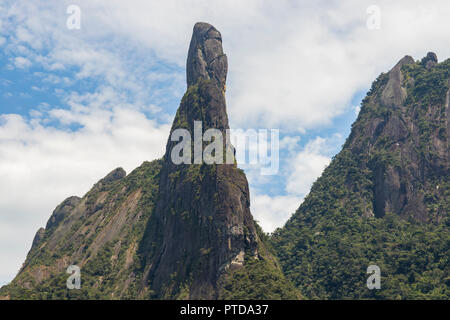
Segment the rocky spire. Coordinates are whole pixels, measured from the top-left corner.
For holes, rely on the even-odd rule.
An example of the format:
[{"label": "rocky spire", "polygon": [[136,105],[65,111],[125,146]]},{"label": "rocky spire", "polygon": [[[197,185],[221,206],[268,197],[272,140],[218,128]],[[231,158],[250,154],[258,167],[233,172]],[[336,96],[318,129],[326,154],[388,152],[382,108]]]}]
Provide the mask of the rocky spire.
[{"label": "rocky spire", "polygon": [[[175,164],[170,155],[179,141],[172,141],[171,136],[175,129],[186,129],[194,140],[193,148],[202,151],[211,145],[201,138],[198,145],[195,140],[196,133],[202,136],[207,129],[215,128],[214,142],[220,138],[219,131],[225,139],[228,122],[224,91],[227,68],[227,61],[222,49],[220,33],[208,23],[197,23],[194,28],[187,65],[188,87],[176,114],[163,159],[143,164],[128,175],[119,167],[101,180],[82,198],[71,197],[56,208],[45,229],[39,230],[23,268],[10,289],[0,288],[0,299],[20,296],[25,297],[48,296],[57,289],[60,299],[71,295],[54,283],[55,276],[63,274],[69,265],[76,264],[83,268],[84,283],[96,283],[94,292],[103,292],[101,297],[112,298],[214,299],[242,299],[242,287],[253,297],[299,299],[298,293],[284,277],[276,259],[260,239],[260,232],[250,212],[250,196],[246,175],[235,165],[232,151],[230,164],[185,163]],[[92,290],[88,292],[76,297],[93,298]],[[247,275],[244,284],[239,277],[243,274]],[[27,287],[27,296],[21,294]],[[113,254],[116,259],[108,259]]]},{"label": "rocky spire", "polygon": [[186,70],[187,74],[187,85],[188,87],[196,83],[199,78],[210,80],[208,79],[214,80],[217,85],[224,90],[225,86],[228,66],[226,55],[223,53],[222,44],[222,40],[220,32],[211,25],[203,22],[195,23],[188,53]]},{"label": "rocky spire", "polygon": [[[233,164],[174,164],[171,159],[171,152],[178,141],[174,141],[169,137],[160,176],[159,198],[154,215],[149,223],[147,232],[150,238],[159,240],[147,244],[147,265],[151,266],[147,277],[156,298],[164,298],[182,295],[184,289],[188,298],[217,298],[219,294],[219,279],[227,270],[242,267],[247,253],[252,257],[258,257],[258,238],[255,224],[250,211],[250,201],[248,184],[245,174]],[[210,128],[219,129],[225,140],[225,131],[229,128],[224,93],[227,69],[227,60],[222,48],[222,42],[220,34],[214,27],[206,23],[197,23],[194,28],[187,61],[187,80],[188,88],[182,100],[173,123],[171,132],[180,128],[188,130],[193,139],[195,135],[194,121],[201,122],[203,132]]]},{"label": "rocky spire", "polygon": [[421,63],[428,69],[429,69],[435,66],[438,62],[437,55],[433,52],[428,52],[426,56],[422,59]]}]

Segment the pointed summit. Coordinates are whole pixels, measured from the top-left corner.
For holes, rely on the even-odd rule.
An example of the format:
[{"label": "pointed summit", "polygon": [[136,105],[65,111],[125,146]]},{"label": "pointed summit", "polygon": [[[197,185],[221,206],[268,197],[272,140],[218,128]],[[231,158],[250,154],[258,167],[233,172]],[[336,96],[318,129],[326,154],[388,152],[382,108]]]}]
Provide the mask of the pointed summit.
[{"label": "pointed summit", "polygon": [[422,65],[423,65],[427,68],[425,69],[430,69],[435,66],[438,62],[438,60],[437,55],[433,52],[428,52],[426,56],[421,60]]},{"label": "pointed summit", "polygon": [[[245,174],[234,164],[207,164],[203,161],[199,164],[174,164],[171,158],[172,151],[179,142],[169,138],[160,175],[159,190],[159,198],[146,232],[150,240],[144,240],[144,250],[147,254],[146,264],[149,268],[146,277],[156,298],[169,298],[210,299],[236,297],[233,293],[238,282],[233,282],[233,272],[248,273],[247,263],[253,262],[260,268],[258,272],[263,272],[286,287],[273,290],[280,290],[282,296],[296,297],[275,263],[275,258],[267,250],[261,240],[258,228],[250,212],[250,196],[248,184]],[[226,131],[229,127],[224,93],[227,68],[227,58],[223,53],[221,34],[212,26],[205,23],[197,23],[194,28],[187,61],[187,76],[188,88],[182,100],[172,125],[171,134],[177,129],[186,129],[191,137],[204,132],[208,129],[219,130],[225,142]],[[260,288],[265,294],[272,295],[256,283],[249,284],[256,293]],[[195,141],[191,147],[191,155],[195,153]],[[200,133],[193,123],[201,124]],[[204,148],[205,144],[200,144],[200,149]]]},{"label": "pointed summit", "polygon": [[[249,209],[249,192],[246,176],[233,164],[174,164],[171,158],[172,150],[178,143],[169,137],[160,176],[160,192],[154,215],[149,224],[149,233],[160,240],[153,249],[149,248],[148,265],[151,265],[148,278],[157,298],[167,298],[179,295],[184,285],[188,289],[190,298],[218,298],[218,281],[235,259],[243,266],[245,252],[257,257],[258,238],[255,225]],[[229,127],[226,109],[225,97],[222,92],[225,85],[227,67],[226,58],[222,50],[222,41],[219,31],[207,23],[196,23],[194,29],[187,60],[187,74],[188,88],[182,100],[172,125],[171,134],[177,129],[186,129],[192,138],[196,133],[194,122],[201,123],[201,133],[210,128],[220,130],[223,136]],[[192,144],[191,155],[195,152]]]},{"label": "pointed summit", "polygon": [[[380,74],[363,100],[356,122],[352,124],[352,130],[342,149],[333,159],[312,187],[310,192],[293,217],[272,237],[284,270],[308,298],[318,299],[449,299],[449,283],[448,273],[441,272],[448,266],[449,249],[437,239],[450,239],[450,214],[449,202],[450,179],[448,143],[449,122],[448,113],[450,93],[449,81],[450,58],[438,64],[435,54],[429,54],[420,62],[415,62],[411,56],[405,56],[387,73]],[[373,263],[386,271],[381,290],[368,290],[365,284],[367,267]],[[435,273],[433,281],[421,276]],[[444,268],[440,261],[446,261]]]},{"label": "pointed summit", "polygon": [[228,65],[226,56],[223,52],[222,43],[222,38],[220,32],[211,25],[203,22],[197,22],[194,27],[189,49],[188,54],[186,70],[187,74],[187,85],[188,87],[195,84],[199,78],[207,80],[212,79],[223,90],[225,87]]},{"label": "pointed summit", "polygon": [[[197,23],[194,28],[187,64],[188,87],[175,116],[163,159],[145,163],[127,175],[123,169],[117,168],[101,180],[82,198],[70,198],[57,207],[46,228],[39,230],[23,268],[11,285],[0,289],[0,298],[70,298],[139,299],[143,298],[176,299],[298,299],[299,293],[284,276],[276,258],[267,243],[267,238],[253,219],[250,210],[250,193],[245,173],[232,161],[226,165],[219,161],[211,163],[184,161],[178,165],[171,159],[172,152],[179,142],[172,134],[179,128],[191,143],[191,156],[197,149],[202,154],[210,145],[205,133],[207,129],[215,129],[214,142],[224,139],[229,128],[224,91],[227,69],[227,59],[223,53],[220,33],[211,24]],[[66,268],[74,264],[82,268],[82,289],[79,293],[66,289]],[[200,136],[200,143],[196,143],[196,136]]]},{"label": "pointed summit", "polygon": [[410,55],[406,55],[388,72],[389,78],[387,84],[382,93],[381,100],[384,105],[390,107],[400,107],[405,100],[407,96],[407,92],[406,88],[402,85],[403,79],[403,75],[401,70],[402,66],[409,64],[413,64],[414,60]]}]

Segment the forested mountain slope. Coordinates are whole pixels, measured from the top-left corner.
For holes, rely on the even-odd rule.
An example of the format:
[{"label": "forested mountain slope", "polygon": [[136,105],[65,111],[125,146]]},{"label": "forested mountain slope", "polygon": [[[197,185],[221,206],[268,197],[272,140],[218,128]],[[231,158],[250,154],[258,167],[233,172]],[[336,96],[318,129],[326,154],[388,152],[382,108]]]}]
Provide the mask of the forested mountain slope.
[{"label": "forested mountain slope", "polygon": [[[285,273],[306,297],[327,299],[356,298],[416,299],[425,298],[450,299],[450,275],[449,160],[448,136],[449,126],[449,99],[450,59],[438,64],[435,53],[430,53],[417,63],[409,56],[404,57],[387,73],[382,73],[373,84],[362,104],[360,113],[341,152],[335,156],[320,178],[315,182],[308,196],[285,226],[276,231],[271,240],[278,253]],[[381,290],[369,290],[366,286],[368,265],[376,265],[381,268]]]}]

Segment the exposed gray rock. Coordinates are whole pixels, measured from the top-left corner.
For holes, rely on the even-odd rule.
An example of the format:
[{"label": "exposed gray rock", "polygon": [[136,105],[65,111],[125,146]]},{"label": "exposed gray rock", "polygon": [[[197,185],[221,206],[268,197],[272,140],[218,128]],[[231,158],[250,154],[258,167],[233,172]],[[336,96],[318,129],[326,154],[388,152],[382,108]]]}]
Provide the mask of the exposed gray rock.
[{"label": "exposed gray rock", "polygon": [[99,181],[103,184],[105,184],[113,182],[117,180],[123,179],[126,175],[126,173],[124,169],[120,167],[119,167],[110,172],[109,174]]},{"label": "exposed gray rock", "polygon": [[[435,103],[431,104],[425,103],[418,98],[413,102],[406,102],[406,81],[403,81],[402,66],[415,61],[407,55],[389,72],[389,78],[386,84],[377,93],[370,97],[370,104],[376,108],[389,107],[394,110],[365,120],[364,125],[358,126],[358,122],[353,126],[359,130],[354,130],[350,137],[349,143],[354,154],[367,154],[369,158],[374,154],[381,142],[386,143],[384,157],[373,158],[368,164],[373,174],[373,212],[367,211],[366,216],[372,216],[382,217],[387,213],[395,213],[401,216],[424,222],[431,221],[438,221],[445,213],[445,209],[439,207],[431,214],[429,202],[436,202],[444,196],[436,186],[434,181],[438,181],[440,177],[448,175],[448,160],[449,156],[447,138],[449,120],[445,121],[450,97],[450,90],[447,91],[443,104]],[[419,62],[423,66],[436,64],[437,58],[434,53],[430,53]],[[427,135],[421,132],[421,123],[431,123],[436,124],[428,130]],[[407,83],[413,86],[416,80],[410,76]],[[426,94],[433,88],[429,87],[422,94]],[[420,142],[427,139],[428,143]]]},{"label": "exposed gray rock", "polygon": [[244,264],[245,253],[242,249],[234,258],[231,262],[230,265],[230,269],[233,270],[241,268]]},{"label": "exposed gray rock", "polygon": [[428,59],[426,60],[432,61],[436,63],[438,62],[438,60],[437,55],[433,52],[428,52],[426,58]]},{"label": "exposed gray rock", "polygon": [[398,62],[389,72],[389,79],[387,84],[382,93],[381,98],[382,103],[386,106],[393,107],[397,107],[401,106],[407,97],[407,93],[406,88],[402,85],[403,79],[403,75],[401,71],[401,66],[408,64],[413,64],[414,60],[412,57],[407,55]]},{"label": "exposed gray rock", "polygon": [[[182,286],[189,285],[189,299],[213,299],[219,297],[218,284],[226,265],[233,263],[233,269],[243,267],[243,252],[255,252],[259,242],[255,224],[250,211],[250,197],[248,183],[244,173],[233,164],[201,165],[175,165],[171,159],[171,151],[177,143],[168,139],[163,165],[160,176],[159,199],[149,225],[148,234],[156,234],[154,238],[160,241],[149,244],[147,265],[151,266],[148,278],[157,299],[172,296]],[[220,33],[211,25],[204,23],[197,23],[194,28],[187,64],[187,77],[189,90],[183,98],[172,126],[172,131],[182,126],[194,134],[194,121],[202,121],[203,132],[212,127],[221,131],[225,140],[226,132],[229,128],[224,91],[227,70],[226,58],[222,50]]]},{"label": "exposed gray rock", "polygon": [[423,65],[427,68],[425,69],[430,69],[435,66],[438,62],[437,55],[433,52],[428,52],[426,56],[421,60],[422,65]]},{"label": "exposed gray rock", "polygon": [[[252,258],[259,259],[258,270],[267,267],[262,276],[280,286],[268,288],[266,283],[256,276],[248,287],[261,296],[279,298],[300,298],[283,276],[274,256],[259,238],[257,226],[250,213],[250,193],[245,173],[234,164],[200,165],[175,165],[170,158],[172,149],[176,143],[169,138],[164,159],[145,163],[127,176],[123,168],[117,168],[102,179],[81,199],[77,197],[69,197],[55,209],[45,229],[39,230],[34,241],[35,250],[30,252],[19,275],[14,280],[12,290],[0,291],[0,297],[14,298],[47,297],[65,299],[67,294],[57,282],[56,294],[54,279],[65,272],[68,265],[88,266],[83,273],[87,278],[98,279],[94,289],[96,299],[145,299],[150,297],[169,299],[194,299],[233,298],[234,287],[229,290],[228,284],[234,285],[232,269],[248,268],[249,273],[256,272],[247,261]],[[171,129],[185,128],[193,132],[194,121],[202,121],[203,131],[212,128],[219,129],[225,138],[225,132],[229,128],[224,91],[226,75],[226,57],[222,51],[220,33],[209,24],[200,23],[195,26],[188,66],[188,84],[192,84],[184,95]],[[95,297],[85,290],[76,296],[84,300]],[[30,289],[24,296],[22,288]],[[231,266],[227,271],[221,266]]]},{"label": "exposed gray rock", "polygon": [[228,65],[226,56],[223,52],[222,45],[222,40],[220,32],[211,25],[207,23],[200,22],[195,24],[189,49],[186,69],[187,75],[187,85],[188,87],[195,84],[199,78],[210,80],[208,79],[214,80],[219,87],[224,91],[225,87]]},{"label": "exposed gray rock", "polygon": [[437,64],[433,61],[429,60],[429,62],[428,60],[425,66],[427,69],[430,69],[436,65]]},{"label": "exposed gray rock", "polygon": [[82,199],[76,196],[71,196],[63,201],[61,204],[56,207],[47,223],[46,227],[44,228],[47,230],[54,228],[76,207],[81,200]]},{"label": "exposed gray rock", "polygon": [[32,243],[32,249],[36,247],[38,247],[42,240],[45,234],[45,229],[41,227],[36,233]]}]

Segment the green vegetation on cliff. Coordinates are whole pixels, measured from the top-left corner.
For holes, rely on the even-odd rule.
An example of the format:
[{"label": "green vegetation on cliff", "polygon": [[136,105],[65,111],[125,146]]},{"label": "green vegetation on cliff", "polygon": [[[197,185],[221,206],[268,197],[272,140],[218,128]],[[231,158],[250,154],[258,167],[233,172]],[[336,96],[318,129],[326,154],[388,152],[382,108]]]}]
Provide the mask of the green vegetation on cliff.
[{"label": "green vegetation on cliff", "polygon": [[[138,249],[158,193],[159,172],[161,167],[161,160],[145,162],[126,177],[111,181],[101,181],[92,188],[58,225],[46,232],[39,244],[32,248],[22,269],[13,281],[0,289],[0,296],[16,299],[107,299],[146,298],[147,293],[140,283],[142,276],[141,266],[142,262]],[[68,290],[65,283],[70,275],[66,273],[67,267],[72,264],[81,267],[81,290]]]},{"label": "green vegetation on cliff", "polygon": [[[448,153],[448,83],[450,76],[450,59],[439,64],[422,62],[406,63],[402,66],[403,82],[398,84],[405,88],[407,95],[402,104],[386,105],[383,100],[390,77],[389,73],[380,75],[363,101],[361,111],[343,148],[314,184],[308,196],[291,219],[271,237],[271,241],[276,249],[285,274],[308,299],[450,299],[450,229]],[[366,272],[368,265],[378,265],[381,270],[381,290],[369,290],[365,283],[369,276]]]},{"label": "green vegetation on cliff", "polygon": [[[450,299],[450,192],[448,140],[448,119],[450,59],[438,64],[434,54],[430,54],[419,63],[406,56],[388,73],[379,76],[363,101],[360,113],[342,150],[325,170],[293,217],[270,237],[262,232],[250,213],[250,194],[245,174],[235,165],[175,165],[170,160],[170,152],[175,143],[169,139],[164,159],[145,163],[128,175],[120,167],[99,181],[83,198],[69,197],[55,209],[46,226],[38,231],[23,266],[13,281],[0,289],[0,298],[21,299],[212,299]],[[193,134],[193,121],[202,120],[203,130],[217,127],[223,132],[229,127],[223,90],[226,76],[226,60],[220,55],[223,64],[215,67],[221,74],[212,73],[214,81],[201,70],[191,69],[191,82],[177,112],[172,129],[185,128]],[[368,265],[377,265],[381,270],[381,290],[369,290],[366,285]],[[67,290],[68,265],[78,265],[81,269],[81,290]],[[205,24],[199,24],[195,42],[209,38],[219,41],[218,31]]]},{"label": "green vegetation on cliff", "polygon": [[233,300],[263,300],[267,299],[280,300],[297,300],[303,298],[300,293],[291,282],[285,276],[282,271],[278,261],[275,257],[275,253],[270,243],[267,235],[263,233],[262,229],[257,224],[258,235],[261,240],[262,245],[258,248],[258,257],[252,256],[251,252],[247,252],[246,254],[244,267],[239,269],[230,271],[225,274],[221,284],[220,299]]}]

